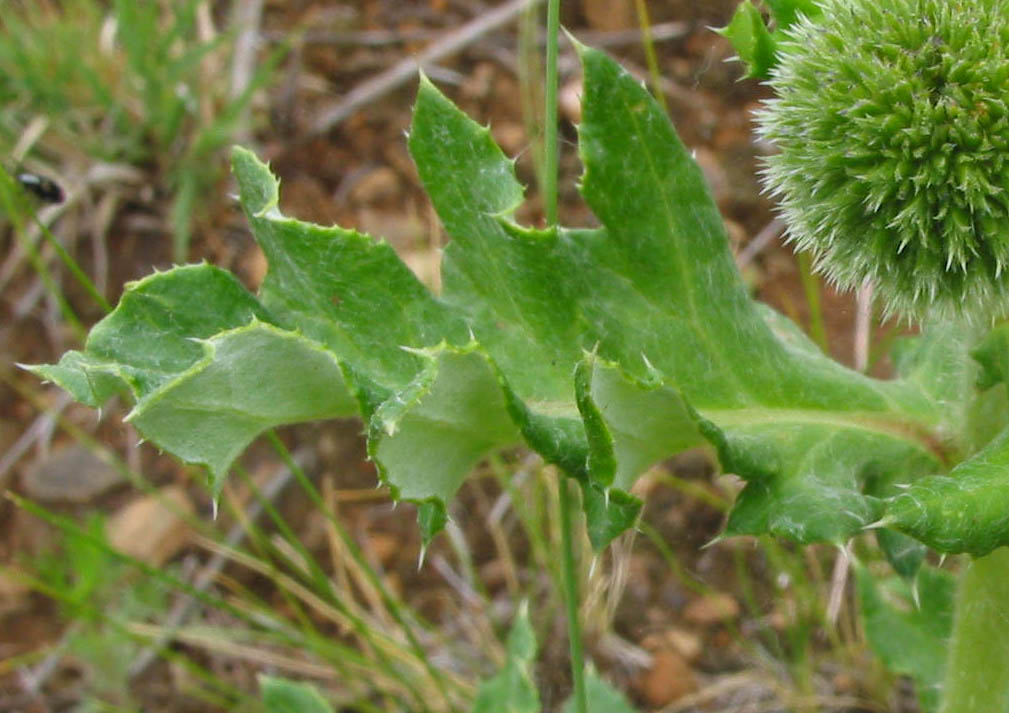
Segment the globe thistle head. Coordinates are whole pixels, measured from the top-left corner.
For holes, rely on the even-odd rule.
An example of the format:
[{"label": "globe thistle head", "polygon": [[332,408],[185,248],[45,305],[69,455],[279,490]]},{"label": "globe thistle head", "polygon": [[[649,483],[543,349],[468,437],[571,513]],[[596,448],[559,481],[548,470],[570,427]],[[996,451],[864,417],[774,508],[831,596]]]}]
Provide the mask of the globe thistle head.
[{"label": "globe thistle head", "polygon": [[782,44],[770,84],[777,94],[758,115],[759,133],[780,149],[767,159],[763,177],[770,193],[779,199],[790,239],[798,248],[810,251],[819,270],[840,288],[853,288],[871,280],[889,313],[918,318],[928,313],[987,321],[1009,312],[1009,0],[821,0],[823,12],[815,21],[800,18]]}]

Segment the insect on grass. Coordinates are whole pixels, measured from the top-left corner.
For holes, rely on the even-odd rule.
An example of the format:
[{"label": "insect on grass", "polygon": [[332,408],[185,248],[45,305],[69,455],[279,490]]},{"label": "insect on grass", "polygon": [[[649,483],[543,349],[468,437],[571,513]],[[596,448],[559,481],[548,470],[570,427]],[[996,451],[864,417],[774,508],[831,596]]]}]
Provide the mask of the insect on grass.
[{"label": "insect on grass", "polygon": [[23,188],[34,195],[43,202],[50,203],[59,203],[63,201],[64,197],[62,189],[55,181],[40,175],[33,173],[24,172],[17,174],[16,179]]}]

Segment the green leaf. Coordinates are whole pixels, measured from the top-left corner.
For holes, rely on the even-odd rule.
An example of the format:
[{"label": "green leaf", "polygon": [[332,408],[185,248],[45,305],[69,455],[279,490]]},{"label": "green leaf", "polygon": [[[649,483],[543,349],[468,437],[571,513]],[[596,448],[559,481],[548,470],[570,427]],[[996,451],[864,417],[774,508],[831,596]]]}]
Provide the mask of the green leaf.
[{"label": "green leaf", "polygon": [[776,24],[778,30],[786,30],[797,20],[799,15],[803,14],[810,18],[815,18],[822,12],[815,0],[766,0]]},{"label": "green leaf", "polygon": [[747,66],[747,77],[765,79],[769,77],[770,70],[776,62],[776,44],[773,36],[766,26],[760,11],[748,0],[744,0],[737,8],[728,25],[715,31],[729,39],[740,60]]},{"label": "green leaf", "polygon": [[911,535],[939,551],[951,553],[967,552],[977,557],[987,554],[999,546],[1009,545],[1009,427],[993,441],[971,458],[959,464],[945,476],[932,476],[920,478],[886,503],[885,515],[880,523]]},{"label": "green leaf", "polygon": [[264,675],[259,675],[259,682],[264,705],[267,713],[333,713],[333,709],[325,700],[314,686],[277,677]]},{"label": "green leaf", "polygon": [[896,573],[902,577],[909,580],[916,576],[927,555],[928,548],[918,540],[899,532],[885,528],[881,528],[876,531],[877,542]]},{"label": "green leaf", "polygon": [[605,490],[597,484],[583,481],[581,484],[583,509],[585,513],[589,540],[596,551],[601,551],[616,537],[634,525],[644,503],[632,495],[617,489]]},{"label": "green leaf", "polygon": [[189,369],[140,402],[127,417],[143,434],[157,434],[157,444],[188,462],[205,464],[211,470],[213,492],[218,493],[230,463],[263,431],[279,425],[350,416],[355,412],[355,403],[344,383],[341,369],[330,352],[303,336],[254,321],[247,326],[225,332],[203,342],[204,357]]},{"label": "green leaf", "polygon": [[814,19],[822,12],[814,0],[766,0],[776,27],[773,32],[769,30],[760,11],[750,0],[744,0],[737,8],[727,26],[715,31],[730,40],[740,60],[747,66],[747,78],[767,79],[777,62],[778,45],[787,35],[788,28],[797,21],[801,14]]},{"label": "green leaf", "polygon": [[507,649],[507,658],[504,666],[495,676],[481,683],[471,713],[540,713],[541,709],[538,691],[532,677],[532,668],[535,662],[537,646],[533,629],[528,616],[527,606],[523,604],[519,609],[508,638]]},{"label": "green leaf", "polygon": [[961,449],[960,412],[949,407],[968,382],[967,341],[958,325],[937,326],[915,343],[901,380],[882,383],[843,368],[815,349],[787,320],[752,302],[735,267],[720,215],[698,168],[661,109],[638,81],[602,53],[578,47],[586,75],[579,149],[585,168],[581,189],[601,228],[535,230],[516,225],[511,216],[523,196],[512,163],[481,128],[422,78],[408,142],[421,178],[452,240],[444,252],[443,294],[432,296],[385,243],[337,227],[321,228],[284,217],[277,208],[279,186],[266,165],[239,148],[233,158],[244,210],[271,267],[255,299],[232,278],[205,266],[179,268],[131,286],[116,311],[94,329],[84,352],[35,370],[93,406],[126,387],[138,401],[131,418],[146,438],[189,461],[207,463],[217,487],[231,460],[262,430],[284,423],[361,413],[367,424],[370,454],[394,492],[419,504],[425,541],[444,525],[447,503],[475,463],[491,450],[522,440],[580,482],[593,547],[600,548],[633,523],[641,504],[627,493],[638,475],[653,463],[706,441],[714,445],[723,467],[748,481],[728,523],[729,534],[769,532],[799,540],[843,541],[882,517],[896,485],[947,471]]},{"label": "green leaf", "polygon": [[[590,284],[580,310],[595,328],[590,341],[595,352],[648,383],[658,380],[667,388],[666,398],[681,400],[699,413],[702,433],[717,446],[723,467],[750,481],[729,521],[729,534],[772,532],[803,541],[840,540],[857,532],[881,513],[879,501],[862,493],[862,484],[870,477],[900,482],[944,468],[945,451],[930,439],[931,428],[942,419],[940,403],[918,383],[877,382],[846,370],[793,338],[780,338],[746,294],[727,247],[721,220],[698,169],[657,106],[632,77],[599,53],[582,49],[586,86],[579,146],[586,166],[582,192],[607,231],[579,232],[587,256],[579,256],[577,274]],[[950,330],[936,330],[934,359],[964,360],[964,345],[950,339]]]},{"label": "green leaf", "polygon": [[277,207],[279,183],[264,164],[248,151],[235,148],[232,164],[240,187],[242,203],[255,238],[269,260],[269,269],[258,296],[263,305],[287,328],[296,329],[330,349],[354,372],[365,376],[372,386],[388,391],[404,387],[415,378],[424,365],[422,357],[402,347],[430,347],[444,340],[459,345],[470,341],[465,324],[424,287],[388,244],[340,227],[321,227],[282,216]]},{"label": "green leaf", "polygon": [[69,351],[56,366],[29,367],[32,371],[66,389],[79,401],[97,408],[117,392],[128,389],[136,400],[144,399],[204,358],[204,348],[198,343],[223,331],[247,325],[253,319],[272,322],[270,315],[241,285],[233,275],[210,265],[202,264],[177,268],[166,273],[156,273],[129,285],[115,311],[96,325],[89,335],[84,353]]},{"label": "green leaf", "polygon": [[369,424],[369,451],[396,497],[429,504],[421,520],[424,539],[427,543],[444,525],[444,503],[452,498],[465,477],[487,452],[518,441],[519,432],[508,413],[499,377],[492,364],[475,342],[461,349],[443,345],[413,352],[423,358],[426,365],[413,381],[377,409]]},{"label": "green leaf", "polygon": [[1009,384],[1009,323],[996,326],[986,335],[971,352],[971,356],[980,364],[981,370],[978,376],[977,387],[982,390],[987,390],[999,383]]},{"label": "green leaf", "polygon": [[[621,693],[610,685],[593,669],[589,669],[586,674],[586,695],[589,713],[636,713],[636,711]],[[563,705],[562,713],[576,713],[577,709],[573,697]]]},{"label": "green leaf", "polygon": [[929,713],[937,711],[949,641],[952,630],[955,577],[949,573],[929,567],[922,569],[913,585],[896,577],[878,580],[863,566],[856,569],[860,607],[864,620],[864,627],[869,644],[891,672],[912,677],[923,710]]}]

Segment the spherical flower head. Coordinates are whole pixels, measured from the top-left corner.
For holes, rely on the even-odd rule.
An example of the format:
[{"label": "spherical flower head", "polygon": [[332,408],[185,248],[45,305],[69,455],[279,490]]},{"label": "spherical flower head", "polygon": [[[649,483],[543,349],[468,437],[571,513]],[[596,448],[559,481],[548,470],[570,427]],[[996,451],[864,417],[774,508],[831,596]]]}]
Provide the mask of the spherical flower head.
[{"label": "spherical flower head", "polygon": [[798,248],[810,251],[818,269],[835,285],[848,290],[870,280],[889,313],[919,319],[927,313],[987,321],[1009,313],[1009,0],[822,0],[823,14],[814,21],[802,18],[791,27],[770,82],[777,95],[758,115],[759,133],[780,149],[767,159],[763,177],[770,193],[780,200],[790,239]]}]

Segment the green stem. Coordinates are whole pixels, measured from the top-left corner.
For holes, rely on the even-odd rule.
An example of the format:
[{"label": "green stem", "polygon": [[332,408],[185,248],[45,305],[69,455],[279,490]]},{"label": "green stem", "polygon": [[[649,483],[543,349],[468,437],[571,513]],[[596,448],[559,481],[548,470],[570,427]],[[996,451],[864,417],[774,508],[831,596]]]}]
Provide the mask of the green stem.
[{"label": "green stem", "polygon": [[825,353],[829,352],[820,298],[820,281],[817,275],[813,272],[811,258],[807,252],[798,252],[797,256],[800,272],[800,276],[810,314],[809,333],[814,342],[818,344]]},{"label": "green stem", "polygon": [[987,555],[972,561],[962,575],[956,600],[953,632],[950,644],[940,713],[1009,713],[1009,548],[1002,547]]},{"label": "green stem", "polygon": [[651,24],[645,0],[635,0],[638,21],[642,34],[642,44],[652,86],[652,92],[665,113],[669,114],[664,93],[661,84],[661,75],[651,29]]},{"label": "green stem", "polygon": [[35,219],[44,236],[59,258],[85,291],[106,314],[112,311],[112,307],[89,278],[50,231],[36,216]]},{"label": "green stem", "polygon": [[[579,598],[573,542],[572,502],[567,475],[561,475],[558,485],[558,498],[561,526],[562,561],[561,574],[563,584],[568,630],[575,713],[588,713],[584,671],[584,658],[579,617]],[[557,109],[558,85],[558,73],[557,62],[558,52],[560,0],[548,0],[547,12],[544,149],[543,193],[544,209],[547,224],[553,227],[557,225],[558,215],[558,113]]]},{"label": "green stem", "polygon": [[557,68],[560,0],[549,0],[547,11],[544,132],[543,201],[546,221],[549,226],[556,226],[558,215],[558,73]]},{"label": "green stem", "polygon": [[558,487],[561,528],[562,560],[562,576],[567,619],[575,709],[576,713],[588,713],[584,673],[584,662],[579,615],[579,598],[572,533],[572,513],[573,507],[568,478],[562,474]]}]

